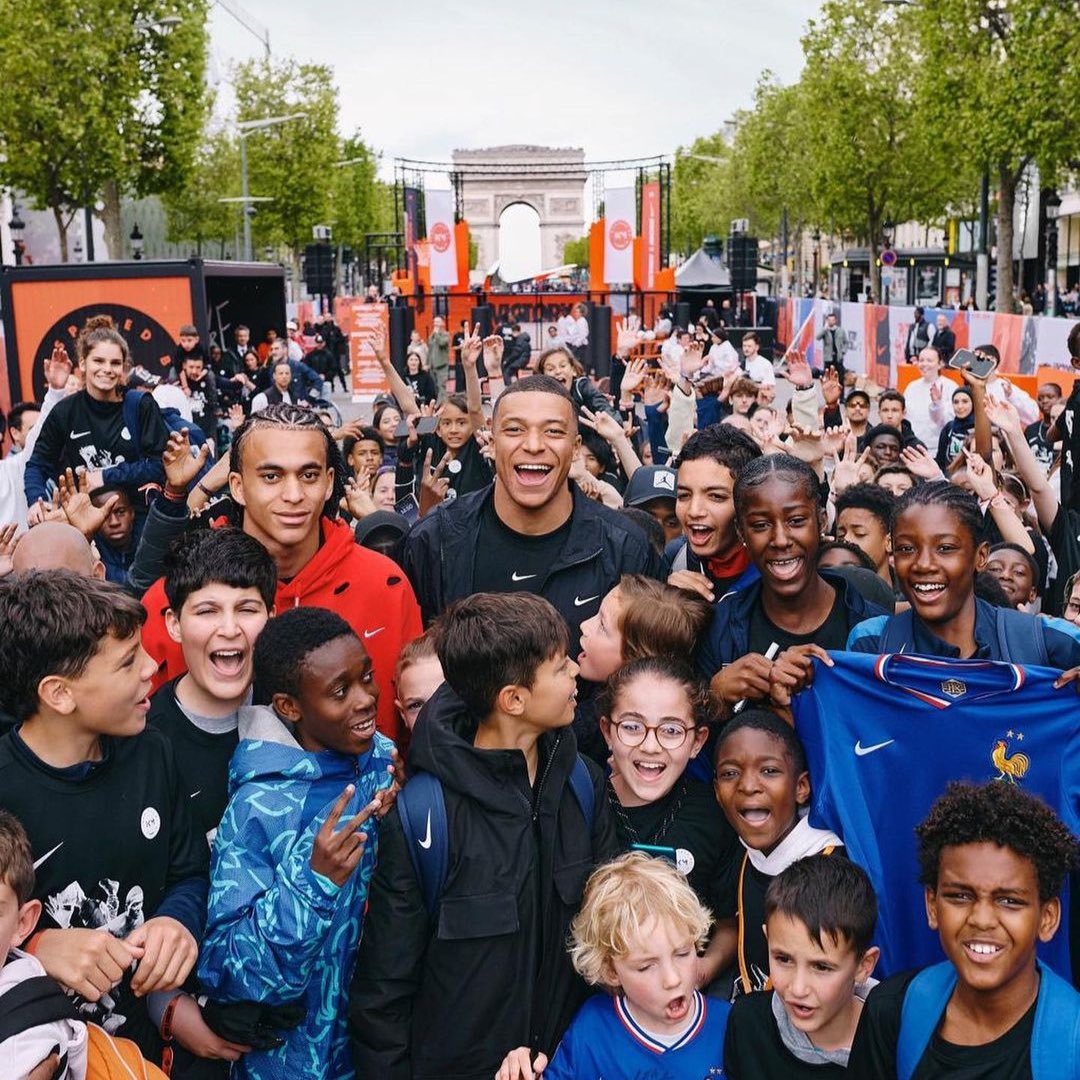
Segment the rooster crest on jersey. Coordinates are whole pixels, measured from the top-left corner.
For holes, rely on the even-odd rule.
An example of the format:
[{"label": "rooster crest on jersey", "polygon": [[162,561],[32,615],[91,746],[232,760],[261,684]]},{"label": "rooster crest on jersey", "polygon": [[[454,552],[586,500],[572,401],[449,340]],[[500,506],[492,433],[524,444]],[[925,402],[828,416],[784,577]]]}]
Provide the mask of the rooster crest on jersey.
[{"label": "rooster crest on jersey", "polygon": [[1016,785],[1030,769],[1030,758],[1022,752],[1010,752],[1012,748],[1012,741],[1022,742],[1024,737],[1023,732],[1014,732],[1010,730],[995,742],[991,754],[991,761],[999,773],[994,779]]}]

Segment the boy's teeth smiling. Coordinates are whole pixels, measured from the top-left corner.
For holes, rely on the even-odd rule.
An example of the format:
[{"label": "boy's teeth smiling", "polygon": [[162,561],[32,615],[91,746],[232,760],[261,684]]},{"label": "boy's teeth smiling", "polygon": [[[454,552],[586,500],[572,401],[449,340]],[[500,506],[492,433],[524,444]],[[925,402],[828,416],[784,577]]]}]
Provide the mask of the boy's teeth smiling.
[{"label": "boy's teeth smiling", "polygon": [[983,942],[967,942],[964,947],[969,951],[980,956],[992,956],[1002,951],[1002,946],[992,944]]},{"label": "boy's teeth smiling", "polygon": [[915,583],[912,588],[915,592],[925,596],[936,595],[945,590],[945,583]]},{"label": "boy's teeth smiling", "polygon": [[796,556],[786,558],[768,561],[767,565],[771,573],[775,576],[785,579],[789,579],[795,576],[798,572],[802,565],[803,561],[802,557]]},{"label": "boy's teeth smiling", "polygon": [[770,810],[763,808],[747,808],[738,812],[746,821],[752,825],[760,825],[764,823],[770,815]]}]

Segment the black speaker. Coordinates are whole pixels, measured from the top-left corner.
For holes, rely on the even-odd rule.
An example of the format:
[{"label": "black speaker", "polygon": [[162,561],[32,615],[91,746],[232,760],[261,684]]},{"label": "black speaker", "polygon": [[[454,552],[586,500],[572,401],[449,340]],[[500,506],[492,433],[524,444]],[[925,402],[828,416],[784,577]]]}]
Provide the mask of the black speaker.
[{"label": "black speaker", "polygon": [[610,363],[612,351],[611,333],[612,317],[612,308],[606,305],[591,305],[588,314],[590,328],[589,332],[588,353],[590,367],[599,379],[610,375]]},{"label": "black speaker", "polygon": [[752,291],[756,286],[757,272],[758,238],[736,235],[730,237],[728,243],[728,264],[733,289],[737,291]]},{"label": "black speaker", "polygon": [[689,329],[691,316],[689,303],[684,301],[678,301],[673,305],[674,325],[683,329]]},{"label": "black speaker", "polygon": [[486,337],[492,335],[492,330],[494,318],[494,312],[491,305],[486,304],[471,308],[470,317],[470,324],[473,325],[479,324],[480,329],[479,332],[481,337]]},{"label": "black speaker", "polygon": [[311,295],[333,296],[334,290],[335,266],[336,251],[328,244],[324,243],[306,244],[304,258],[304,273],[306,288]]},{"label": "black speaker", "polygon": [[402,306],[390,306],[389,311],[390,350],[391,361],[399,373],[404,372],[408,345],[413,327],[413,312],[410,307]]}]

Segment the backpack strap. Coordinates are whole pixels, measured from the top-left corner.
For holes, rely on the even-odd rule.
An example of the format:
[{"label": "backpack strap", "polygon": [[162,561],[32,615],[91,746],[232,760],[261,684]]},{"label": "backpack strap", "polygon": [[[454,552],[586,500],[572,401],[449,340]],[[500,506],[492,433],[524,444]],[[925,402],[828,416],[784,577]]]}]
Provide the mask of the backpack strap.
[{"label": "backpack strap", "polygon": [[595,790],[590,773],[582,757],[578,754],[571,772],[569,780],[571,789],[584,817],[589,834],[591,835],[595,812]]},{"label": "backpack strap", "polygon": [[956,969],[947,961],[921,970],[910,982],[904,996],[896,1055],[897,1080],[910,1080],[926,1050],[944,1012],[957,981]]},{"label": "backpack strap", "polygon": [[[411,777],[398,795],[397,806],[408,853],[415,872],[429,917],[435,917],[448,874],[448,822],[444,795],[441,783],[433,774],[421,772]],[[587,766],[579,753],[576,757],[569,779],[571,790],[580,808],[590,836],[595,816],[595,789]]]},{"label": "backpack strap", "polygon": [[412,862],[429,917],[434,917],[445,885],[448,871],[448,827],[445,800],[441,782],[432,773],[420,772],[409,779],[398,795],[397,806],[409,856]]},{"label": "backpack strap", "polygon": [[902,612],[888,617],[881,635],[878,648],[878,652],[882,654],[893,654],[903,652],[910,647],[914,632],[912,612],[910,608]]},{"label": "backpack strap", "polygon": [[1001,657],[1013,663],[1037,666],[1050,666],[1043,630],[1043,620],[1038,617],[1006,608],[995,608],[995,614],[998,645]]},{"label": "backpack strap", "polygon": [[1067,981],[1040,962],[1039,967],[1041,978],[1031,1041],[1030,1056],[1033,1080],[1054,1080],[1059,1077],[1080,1075],[1080,996]]},{"label": "backpack strap", "polygon": [[139,422],[139,412],[144,391],[138,390],[126,390],[123,396],[123,422],[137,448],[139,454],[141,455],[141,434]]},{"label": "backpack strap", "polygon": [[29,978],[14,986],[0,997],[0,1043],[35,1027],[61,1020],[79,1020],[78,1015],[71,1001],[51,977],[44,975]]}]

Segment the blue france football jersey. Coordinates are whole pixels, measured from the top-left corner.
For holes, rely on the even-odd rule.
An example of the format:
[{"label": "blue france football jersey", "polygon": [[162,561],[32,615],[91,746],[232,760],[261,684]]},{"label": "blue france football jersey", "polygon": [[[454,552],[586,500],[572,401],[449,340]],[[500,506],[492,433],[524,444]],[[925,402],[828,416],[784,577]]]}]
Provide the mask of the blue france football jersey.
[{"label": "blue france football jersey", "polygon": [[692,1011],[687,1030],[673,1046],[665,1046],[641,1027],[629,1013],[622,998],[601,994],[594,995],[579,1009],[544,1074],[545,1080],[691,1080],[721,1080],[723,1076],[723,1049],[730,1004],[695,992]]},{"label": "blue france football jersey", "polygon": [[[957,661],[907,655],[882,656],[831,652],[834,668],[815,662],[814,684],[793,699],[794,724],[806,750],[812,785],[811,824],[840,834],[851,858],[866,870],[877,892],[880,912],[876,940],[882,951],[879,973],[888,974],[941,961],[943,955],[937,935],[926,925],[924,893],[918,882],[915,829],[951,780],[1012,783],[1042,798],[1074,833],[1080,831],[1080,698],[1072,685],[1053,690],[1059,671],[988,661]],[[1056,937],[1039,951],[1043,959],[1066,978],[1070,978],[1068,895]]]}]

